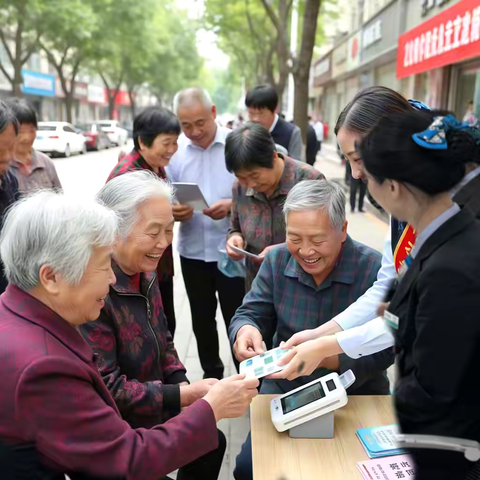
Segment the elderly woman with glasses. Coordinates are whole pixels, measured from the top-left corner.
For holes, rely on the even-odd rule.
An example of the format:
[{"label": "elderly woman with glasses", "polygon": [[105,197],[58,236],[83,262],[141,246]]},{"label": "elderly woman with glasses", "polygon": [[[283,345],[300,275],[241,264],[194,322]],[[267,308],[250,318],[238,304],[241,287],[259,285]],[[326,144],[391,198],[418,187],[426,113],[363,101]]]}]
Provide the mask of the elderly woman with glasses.
[{"label": "elderly woman with glasses", "polygon": [[2,478],[29,479],[34,478],[63,479],[66,473],[72,480],[100,478],[155,480],[219,447],[216,423],[219,419],[242,414],[250,402],[254,383],[234,378],[217,383],[204,397],[183,410],[179,415],[162,425],[153,425],[151,429],[134,430],[122,418],[114,400],[98,372],[93,351],[78,332],[77,327],[96,319],[104,305],[110,287],[116,280],[110,263],[117,227],[117,214],[93,200],[72,198],[65,195],[44,191],[22,200],[10,210],[2,230],[0,251],[9,283],[7,290],[0,298],[1,335],[0,344],[0,468]]},{"label": "elderly woman with glasses", "polygon": [[[98,194],[98,199],[115,212],[119,220],[118,236],[113,253],[112,267],[116,277],[116,283],[111,285],[109,295],[98,320],[82,326],[81,331],[84,337],[98,355],[98,367],[106,385],[115,399],[123,418],[134,428],[142,427],[149,428],[170,418],[208,393],[218,380],[209,378],[189,385],[185,369],[177,355],[162,307],[156,272],[157,265],[162,255],[172,243],[174,220],[171,207],[172,187],[151,172],[143,170],[124,174],[109,181]],[[219,448],[207,456],[180,470],[178,478],[217,478],[221,466],[226,444],[224,435],[219,431]]]}]

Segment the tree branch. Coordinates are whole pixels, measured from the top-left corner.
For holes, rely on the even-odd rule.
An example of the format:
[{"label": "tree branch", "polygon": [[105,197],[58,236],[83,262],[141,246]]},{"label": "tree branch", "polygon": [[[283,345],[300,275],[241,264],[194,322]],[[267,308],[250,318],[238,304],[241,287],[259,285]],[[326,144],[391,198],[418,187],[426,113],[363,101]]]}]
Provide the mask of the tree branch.
[{"label": "tree branch", "polygon": [[0,64],[0,69],[9,82],[13,85],[13,78],[9,75],[4,66],[1,62]]},{"label": "tree branch", "polygon": [[281,26],[278,18],[268,0],[261,0],[262,3],[275,28],[276,28],[279,33],[281,29]]},{"label": "tree branch", "polygon": [[26,63],[31,56],[35,50],[36,47],[39,42],[42,33],[38,31],[35,41],[31,43],[30,47],[27,48],[24,56],[22,59],[22,65]]},{"label": "tree branch", "polygon": [[7,55],[12,66],[14,65],[14,59],[12,54],[5,37],[2,29],[0,29],[0,38],[1,42],[7,53]]}]

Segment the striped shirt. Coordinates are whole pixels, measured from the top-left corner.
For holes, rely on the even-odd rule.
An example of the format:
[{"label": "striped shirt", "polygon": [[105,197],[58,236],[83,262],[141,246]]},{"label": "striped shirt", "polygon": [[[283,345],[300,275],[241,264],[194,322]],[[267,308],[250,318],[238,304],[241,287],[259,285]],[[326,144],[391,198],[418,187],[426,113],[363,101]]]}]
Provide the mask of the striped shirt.
[{"label": "striped shirt", "polygon": [[[229,329],[229,337],[233,346],[239,329],[246,325],[251,325],[259,329],[267,345],[271,344],[276,347],[283,341],[287,341],[293,334],[308,329],[313,329],[325,323],[344,310],[368,290],[375,282],[381,263],[381,255],[378,251],[353,240],[347,235],[339,260],[330,275],[317,287],[312,275],[305,272],[283,244],[268,252],[250,291],[246,296],[242,305],[236,312]],[[339,355],[341,372],[352,369],[357,379],[354,390],[369,383],[370,391],[356,393],[379,394],[388,392],[388,383],[383,372],[393,363],[393,349],[375,355],[355,360],[343,355]],[[300,386],[327,373],[327,369],[318,369],[310,376],[300,378],[290,383]]]}]

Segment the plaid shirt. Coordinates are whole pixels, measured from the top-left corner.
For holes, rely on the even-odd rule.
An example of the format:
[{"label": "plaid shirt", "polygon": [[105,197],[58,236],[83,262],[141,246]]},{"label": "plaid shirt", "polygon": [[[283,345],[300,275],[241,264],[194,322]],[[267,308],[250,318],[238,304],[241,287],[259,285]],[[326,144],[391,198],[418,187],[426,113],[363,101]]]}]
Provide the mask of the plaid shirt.
[{"label": "plaid shirt", "polygon": [[[305,272],[283,244],[268,252],[250,291],[246,296],[242,305],[236,312],[229,329],[230,340],[233,346],[240,328],[246,325],[251,325],[260,330],[266,343],[273,342],[274,347],[278,347],[281,341],[287,341],[293,334],[308,329],[313,329],[325,323],[347,308],[369,289],[376,280],[381,264],[381,253],[353,240],[348,235],[335,269],[318,287],[311,275]],[[350,392],[358,394],[384,394],[388,392],[388,383],[384,371],[394,362],[393,348],[355,360],[343,354],[339,356],[341,373],[351,368],[356,376],[356,381]],[[300,377],[292,382],[280,381],[289,384],[288,388],[282,387],[286,392],[326,374],[328,370],[319,368],[310,376]]]},{"label": "plaid shirt", "polygon": [[[239,232],[247,243],[247,251],[257,254],[261,253],[268,246],[284,243],[286,236],[286,228],[282,208],[288,194],[295,185],[303,180],[324,179],[324,175],[306,163],[294,160],[289,157],[279,154],[284,160],[285,168],[277,188],[271,196],[242,187],[238,181],[233,185],[233,192],[230,227],[228,233],[228,237]],[[246,278],[246,291],[250,290],[253,281],[259,269],[259,265],[246,258],[247,273]]]},{"label": "plaid shirt", "polygon": [[[152,167],[144,159],[135,149],[131,152],[121,159],[117,165],[112,171],[108,177],[107,182],[114,178],[128,172],[143,169],[153,171]],[[172,278],[174,274],[173,251],[171,244],[165,251],[160,259],[157,269],[157,277],[160,282],[168,280]],[[165,170],[161,167],[157,175],[161,178],[166,180],[167,178]]]}]

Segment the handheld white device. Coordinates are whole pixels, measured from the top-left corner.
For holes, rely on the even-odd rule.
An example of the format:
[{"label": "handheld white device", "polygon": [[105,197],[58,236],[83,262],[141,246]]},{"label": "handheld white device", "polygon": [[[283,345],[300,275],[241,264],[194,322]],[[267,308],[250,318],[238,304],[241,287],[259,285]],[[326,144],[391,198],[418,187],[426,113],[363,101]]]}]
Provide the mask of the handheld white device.
[{"label": "handheld white device", "polygon": [[256,356],[241,362],[239,368],[240,374],[246,374],[246,378],[261,378],[271,374],[279,372],[286,368],[288,364],[281,366],[277,365],[277,363],[289,350],[284,350],[279,347],[266,352],[266,353]]},{"label": "handheld white device", "polygon": [[336,373],[332,373],[315,380],[288,393],[275,398],[271,402],[271,415],[272,421],[277,431],[283,432],[320,417],[346,405],[348,401],[346,390],[355,380],[355,376],[351,370],[349,370],[340,376]]}]

